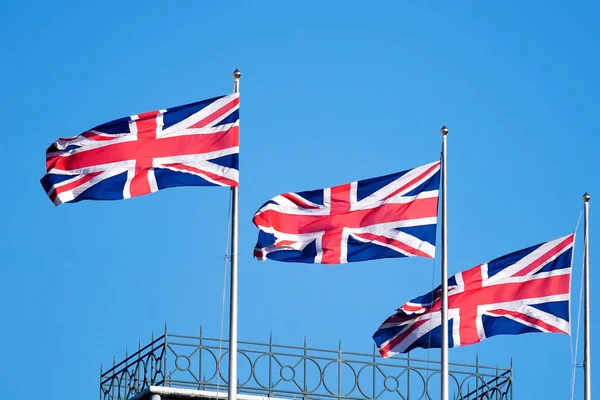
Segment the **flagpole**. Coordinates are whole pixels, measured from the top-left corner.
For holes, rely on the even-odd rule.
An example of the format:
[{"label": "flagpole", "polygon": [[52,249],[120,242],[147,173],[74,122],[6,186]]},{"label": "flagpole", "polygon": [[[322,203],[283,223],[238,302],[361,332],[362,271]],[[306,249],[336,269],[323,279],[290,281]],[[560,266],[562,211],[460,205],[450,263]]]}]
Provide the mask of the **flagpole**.
[{"label": "flagpole", "polygon": [[584,400],[591,400],[591,375],[590,342],[590,290],[589,267],[589,202],[591,197],[587,192],[583,195],[584,207],[584,358],[583,362],[584,372]]},{"label": "flagpole", "polygon": [[[237,396],[237,372],[238,316],[238,186],[231,187],[232,198],[231,241],[231,265],[230,288],[230,313],[229,336],[229,364],[228,387],[228,400],[236,400]],[[242,74],[237,68],[233,73],[234,81],[234,93],[239,93],[239,80]]]},{"label": "flagpole", "polygon": [[447,172],[446,160],[447,156],[446,141],[447,135],[449,131],[445,124],[440,131],[442,135],[442,230],[442,244],[441,251],[442,255],[441,270],[441,285],[442,289],[441,302],[441,395],[440,400],[448,400],[448,317],[447,313],[448,299],[448,287],[447,283],[448,279],[447,266]]}]

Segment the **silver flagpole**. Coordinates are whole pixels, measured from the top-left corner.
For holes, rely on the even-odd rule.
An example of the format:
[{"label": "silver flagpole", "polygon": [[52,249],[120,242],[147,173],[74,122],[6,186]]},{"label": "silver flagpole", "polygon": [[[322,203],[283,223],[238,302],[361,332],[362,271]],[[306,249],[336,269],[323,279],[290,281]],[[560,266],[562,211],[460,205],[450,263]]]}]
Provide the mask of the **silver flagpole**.
[{"label": "silver flagpole", "polygon": [[[231,256],[230,298],[229,350],[229,368],[228,391],[228,400],[236,400],[237,396],[237,348],[238,340],[237,336],[238,332],[238,263],[238,187],[232,187],[231,190],[232,197]],[[234,81],[234,93],[239,93],[239,80],[242,74],[237,68],[233,73]]]},{"label": "silver flagpole", "polygon": [[441,346],[441,400],[448,400],[448,314],[447,310],[448,304],[448,287],[447,282],[448,278],[447,267],[447,167],[446,163],[447,159],[446,138],[449,131],[445,124],[440,131],[442,135],[442,230],[442,243],[441,284],[442,288],[441,305],[441,337],[442,341]]},{"label": "silver flagpole", "polygon": [[591,400],[591,370],[590,347],[590,290],[589,267],[589,201],[591,197],[587,192],[583,195],[584,207],[584,359],[583,363],[584,371],[584,400]]}]

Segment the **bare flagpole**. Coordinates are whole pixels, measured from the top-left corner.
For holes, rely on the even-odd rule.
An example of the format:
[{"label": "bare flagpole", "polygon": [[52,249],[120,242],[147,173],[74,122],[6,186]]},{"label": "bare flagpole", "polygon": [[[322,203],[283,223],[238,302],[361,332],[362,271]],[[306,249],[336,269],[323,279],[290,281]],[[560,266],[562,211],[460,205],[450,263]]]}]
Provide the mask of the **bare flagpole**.
[{"label": "bare flagpole", "polygon": [[441,395],[440,400],[448,400],[448,313],[447,309],[448,305],[448,286],[447,282],[448,278],[447,265],[447,170],[446,161],[447,157],[446,142],[447,135],[449,131],[445,124],[440,131],[442,135],[442,230],[442,246],[441,251],[442,255],[441,270],[441,285],[442,289],[441,302]]},{"label": "bare flagpole", "polygon": [[[238,186],[231,187],[232,200],[231,253],[230,301],[229,345],[229,364],[228,387],[228,400],[236,400],[237,396],[237,370],[238,318]],[[233,73],[234,81],[234,93],[239,93],[239,80],[242,74],[237,68]]]},{"label": "bare flagpole", "polygon": [[587,192],[582,196],[584,203],[584,358],[583,362],[584,372],[584,400],[591,400],[591,375],[590,342],[590,290],[589,267],[589,202],[591,197]]}]

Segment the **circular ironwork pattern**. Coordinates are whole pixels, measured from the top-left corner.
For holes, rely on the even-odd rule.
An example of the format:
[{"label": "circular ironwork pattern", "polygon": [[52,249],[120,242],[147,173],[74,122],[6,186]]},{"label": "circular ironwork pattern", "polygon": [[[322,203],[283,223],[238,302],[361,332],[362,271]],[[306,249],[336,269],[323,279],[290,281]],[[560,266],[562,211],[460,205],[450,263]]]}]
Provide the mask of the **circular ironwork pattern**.
[{"label": "circular ironwork pattern", "polygon": [[[398,380],[397,378],[392,376],[389,376],[385,378],[384,382],[384,386],[387,391],[392,392],[393,392],[399,389],[400,385]],[[391,381],[393,381],[393,385],[390,385],[387,383]]]},{"label": "circular ironwork pattern", "polygon": [[175,360],[175,365],[177,369],[181,371],[185,371],[188,370],[191,365],[191,363],[190,359],[186,356],[178,355]]},{"label": "circular ironwork pattern", "polygon": [[101,376],[101,391],[103,399],[108,400],[122,400],[129,399],[152,385],[160,384],[164,382],[164,376],[162,371],[163,359],[165,353],[164,346],[159,346],[140,356],[136,361],[129,364],[113,366],[113,368],[107,372],[113,372],[107,377],[106,373]]},{"label": "circular ironwork pattern", "polygon": [[[294,368],[288,365],[286,365],[280,368],[280,375],[283,380],[287,382],[291,381],[295,378],[296,374]],[[283,371],[288,371],[288,377],[286,377],[286,372]]]},{"label": "circular ironwork pattern", "polygon": [[[387,373],[375,363],[360,364],[338,359],[320,359],[296,355],[260,354],[240,349],[237,353],[247,361],[250,372],[247,378],[239,382],[240,389],[261,390],[267,393],[314,395],[323,397],[340,396],[349,399],[365,400],[381,398],[385,393],[396,393],[399,399],[408,399],[408,382],[403,382],[410,379],[412,384],[420,389],[418,393],[411,393],[411,398],[419,400],[432,400],[438,397],[438,393],[430,393],[430,383],[439,379],[439,372],[430,372],[426,374],[414,368],[394,367],[394,374]],[[506,382],[500,387],[486,384],[484,378],[474,373],[451,373],[450,378],[459,390],[457,399],[463,399],[471,389],[465,383],[470,380],[475,380],[481,385],[480,392],[486,392],[495,400],[507,399]],[[198,386],[210,387],[217,384],[214,378],[218,375],[223,385],[227,384],[228,368],[222,364],[228,357],[228,352],[222,352],[219,358],[216,349],[205,348],[201,349],[219,361],[212,369],[204,372],[211,378],[198,380]],[[338,382],[330,382],[324,378],[329,371],[338,369],[344,365],[347,371],[343,375],[343,385],[350,389],[344,390],[336,387]],[[360,382],[363,375],[372,376],[374,367],[377,375],[367,390]],[[270,368],[263,364],[271,362],[271,381],[264,382],[266,375],[265,370]],[[310,376],[304,376],[304,370],[308,364],[316,371]],[[285,363],[281,360],[282,356],[296,358],[296,364]],[[191,361],[186,357],[178,356],[175,363],[178,367],[178,360]],[[188,370],[190,366],[184,367],[177,370]],[[413,374],[409,379],[408,373]],[[284,385],[291,384],[291,388]],[[261,360],[263,365],[258,365]]]}]

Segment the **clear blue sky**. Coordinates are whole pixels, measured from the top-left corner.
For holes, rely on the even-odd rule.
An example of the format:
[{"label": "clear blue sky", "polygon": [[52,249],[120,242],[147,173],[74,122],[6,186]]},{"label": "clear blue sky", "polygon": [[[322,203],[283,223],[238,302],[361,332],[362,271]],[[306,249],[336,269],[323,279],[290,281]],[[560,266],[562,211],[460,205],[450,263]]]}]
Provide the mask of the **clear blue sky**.
[{"label": "clear blue sky", "polygon": [[[208,336],[219,336],[229,190],[222,188],[178,188],[124,201],[69,204],[54,208],[38,182],[44,173],[44,150],[59,137],[73,136],[93,126],[122,116],[183,104],[231,92],[233,69],[241,69],[240,310],[239,333],[241,340],[264,341],[272,331],[276,342],[300,345],[305,334],[312,345],[333,348],[341,338],[346,349],[368,353],[372,348],[371,334],[398,305],[431,289],[433,261],[424,259],[393,259],[331,267],[256,261],[251,257],[257,231],[250,221],[255,210],[269,198],[281,192],[314,189],[399,171],[438,159],[441,124],[449,126],[449,268],[451,274],[518,249],[567,234],[575,228],[585,190],[591,193],[592,271],[594,267],[600,196],[598,177],[599,44],[598,3],[545,1],[515,2],[336,2],[63,1],[59,2],[7,0],[2,5],[0,78],[4,175],[0,200],[0,294],[2,358],[0,376],[5,399],[27,398],[74,399],[98,397],[98,367],[150,337],[151,330],[160,331],[167,320],[171,331],[194,335],[202,323]],[[478,345],[449,350],[452,362],[472,362],[478,353],[483,364],[506,366],[515,359],[515,399],[568,399],[571,366],[568,336],[553,334],[494,337]],[[581,276],[582,234],[576,244],[572,309],[575,316]],[[600,295],[592,289],[592,340],[600,338]],[[600,341],[596,341],[591,356],[600,363]],[[414,357],[427,357],[426,350],[415,350]],[[593,391],[600,395],[600,380],[595,379]],[[592,286],[600,285],[593,270]]]}]

